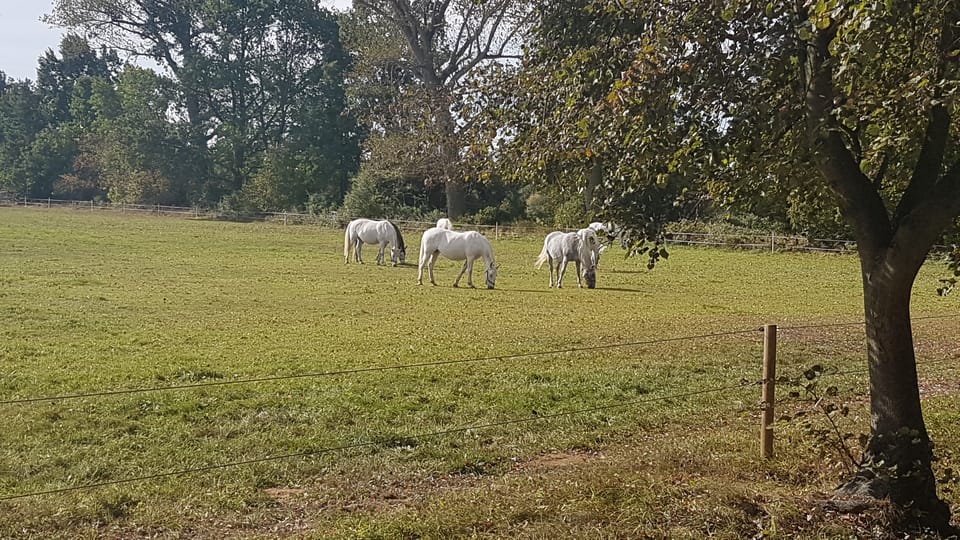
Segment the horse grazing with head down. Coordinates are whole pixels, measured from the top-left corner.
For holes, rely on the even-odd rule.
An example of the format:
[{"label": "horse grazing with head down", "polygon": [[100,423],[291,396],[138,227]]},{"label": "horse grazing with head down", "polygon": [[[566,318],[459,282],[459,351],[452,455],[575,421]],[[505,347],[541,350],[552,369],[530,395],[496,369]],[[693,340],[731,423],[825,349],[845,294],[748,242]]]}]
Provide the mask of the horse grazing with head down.
[{"label": "horse grazing with head down", "polygon": [[494,289],[497,269],[492,246],[484,236],[475,231],[460,232],[434,227],[424,232],[421,242],[417,283],[422,286],[422,281],[424,266],[428,266],[430,283],[435,284],[433,269],[437,258],[441,255],[452,260],[465,260],[464,265],[452,286],[457,287],[465,272],[468,278],[468,286],[474,287],[472,280],[473,265],[475,260],[482,257],[486,266],[486,286],[490,289]]},{"label": "horse grazing with head down", "polygon": [[588,288],[596,288],[596,267],[599,245],[596,233],[588,228],[568,233],[558,231],[549,233],[545,239],[543,248],[534,265],[539,269],[544,262],[548,262],[550,271],[549,286],[553,286],[555,265],[557,274],[556,283],[557,288],[562,288],[562,280],[569,261],[573,260],[576,266],[578,286],[582,288],[581,274],[582,272]]},{"label": "horse grazing with head down", "polygon": [[387,245],[391,246],[391,259],[392,265],[405,264],[405,244],[399,228],[391,222],[386,220],[373,220],[360,218],[352,221],[347,225],[344,238],[344,251],[345,263],[349,263],[349,249],[353,247],[356,262],[362,264],[361,248],[364,243],[371,244],[378,244],[379,248],[376,260],[378,265],[384,263],[384,252]]}]

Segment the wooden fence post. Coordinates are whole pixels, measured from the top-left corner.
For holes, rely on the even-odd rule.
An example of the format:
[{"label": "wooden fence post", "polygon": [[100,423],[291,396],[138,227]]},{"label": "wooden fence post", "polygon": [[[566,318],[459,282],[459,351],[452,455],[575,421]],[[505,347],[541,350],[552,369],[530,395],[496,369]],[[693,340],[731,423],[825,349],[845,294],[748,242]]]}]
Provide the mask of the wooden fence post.
[{"label": "wooden fence post", "polygon": [[762,402],[761,439],[761,458],[773,458],[774,431],[773,427],[774,419],[775,390],[776,378],[776,355],[777,325],[764,325],[763,329],[764,333],[763,362]]}]

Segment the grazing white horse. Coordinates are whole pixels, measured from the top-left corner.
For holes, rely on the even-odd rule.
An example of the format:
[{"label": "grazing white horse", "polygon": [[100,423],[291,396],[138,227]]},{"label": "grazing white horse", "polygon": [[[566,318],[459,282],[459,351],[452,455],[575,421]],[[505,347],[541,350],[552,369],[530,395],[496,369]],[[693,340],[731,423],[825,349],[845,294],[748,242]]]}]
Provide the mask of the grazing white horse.
[{"label": "grazing white horse", "polygon": [[433,269],[437,258],[441,255],[452,260],[465,260],[464,265],[452,286],[457,287],[465,272],[468,278],[468,286],[474,287],[472,280],[473,265],[475,260],[482,257],[486,266],[486,285],[488,289],[494,289],[497,271],[492,245],[484,236],[475,231],[460,232],[434,227],[424,232],[421,242],[417,283],[421,286],[425,263],[428,267],[430,282],[435,285]]},{"label": "grazing white horse", "polygon": [[344,251],[345,263],[349,263],[349,249],[353,247],[356,262],[362,264],[361,248],[364,243],[373,244],[378,244],[379,248],[376,260],[378,265],[384,263],[384,252],[387,245],[391,246],[391,259],[392,265],[405,264],[405,244],[401,233],[398,227],[388,220],[373,220],[360,218],[352,221],[347,225],[344,238]]},{"label": "grazing white horse", "polygon": [[556,282],[557,288],[561,288],[563,276],[570,260],[574,261],[576,265],[578,286],[582,288],[581,271],[589,288],[596,288],[596,269],[597,251],[599,244],[596,234],[592,229],[587,228],[568,233],[557,231],[549,233],[545,239],[543,248],[535,264],[539,269],[544,262],[548,262],[550,268],[549,287],[553,286],[554,280],[553,276],[555,267],[557,275]]},{"label": "grazing white horse", "polygon": [[453,225],[451,221],[447,218],[441,218],[437,221],[436,228],[449,230],[453,230]]}]

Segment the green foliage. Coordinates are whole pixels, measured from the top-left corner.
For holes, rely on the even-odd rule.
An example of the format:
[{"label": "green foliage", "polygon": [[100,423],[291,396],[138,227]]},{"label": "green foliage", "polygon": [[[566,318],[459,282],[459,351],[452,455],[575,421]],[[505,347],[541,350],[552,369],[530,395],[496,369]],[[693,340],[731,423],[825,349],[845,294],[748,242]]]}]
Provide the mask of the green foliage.
[{"label": "green foliage", "polygon": [[347,218],[363,217],[378,218],[386,215],[387,208],[391,206],[388,201],[388,186],[395,181],[396,177],[368,170],[361,170],[360,174],[354,178],[351,187],[344,200],[341,211]]},{"label": "green foliage", "polygon": [[[869,436],[865,433],[852,431],[851,411],[856,405],[850,402],[846,396],[842,396],[837,386],[830,383],[839,370],[835,368],[827,368],[820,364],[815,364],[796,377],[778,377],[777,384],[784,390],[790,389],[787,396],[794,402],[788,402],[796,411],[781,415],[780,421],[795,423],[803,432],[804,436],[816,441],[820,459],[828,460],[848,473],[852,473],[861,459],[859,455],[866,446]],[[797,408],[797,402],[802,404]]]},{"label": "green foliage", "polygon": [[50,52],[42,61],[41,95],[56,111],[68,110],[80,123],[90,151],[82,162],[98,169],[111,194],[127,202],[154,200],[211,204],[232,193],[247,190],[238,196],[263,209],[303,207],[311,193],[325,197],[328,205],[339,204],[346,190],[347,178],[357,170],[360,132],[351,114],[347,113],[343,82],[351,60],[339,41],[339,27],[333,14],[310,1],[214,2],[191,0],[169,4],[96,0],[89,2],[58,2],[49,21],[83,32],[110,46],[127,49],[164,65],[174,77],[172,81],[127,65],[114,88],[104,88],[97,80],[114,80],[116,54],[106,47],[99,58],[73,36],[64,39],[62,60]]},{"label": "green foliage", "polygon": [[852,232],[843,219],[833,194],[824,186],[818,186],[808,189],[794,189],[788,197],[789,208],[787,213],[792,230],[805,235],[809,238],[852,238]]},{"label": "green foliage", "polygon": [[940,285],[937,289],[939,296],[945,296],[951,292],[955,287],[960,277],[960,247],[954,245],[946,257],[946,261],[947,267],[951,275],[949,277],[940,279]]},{"label": "green foliage", "polygon": [[527,217],[542,225],[552,225],[556,211],[556,205],[551,197],[540,191],[533,191],[526,199],[525,203]]}]

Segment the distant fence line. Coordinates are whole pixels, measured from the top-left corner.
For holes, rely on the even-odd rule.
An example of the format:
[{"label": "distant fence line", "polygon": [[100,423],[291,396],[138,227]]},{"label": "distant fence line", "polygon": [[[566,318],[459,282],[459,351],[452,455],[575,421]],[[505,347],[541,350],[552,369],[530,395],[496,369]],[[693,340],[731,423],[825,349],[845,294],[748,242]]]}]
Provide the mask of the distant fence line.
[{"label": "distant fence line", "polygon": [[[187,207],[156,204],[152,205],[68,200],[0,197],[0,206],[13,206],[103,211],[203,218],[218,218],[245,221],[258,221],[281,222],[285,225],[305,225],[342,226],[349,218],[336,212],[316,213],[274,212],[225,212],[197,206]],[[664,234],[666,244],[772,251],[770,252],[797,251],[839,253],[852,253],[856,251],[856,242],[848,239],[826,239],[758,232],[718,233],[677,231],[668,229]],[[556,229],[538,225],[490,225],[458,223],[459,228],[484,232],[487,236],[515,238],[543,234]],[[392,220],[407,230],[419,232],[434,226],[433,222],[410,220]],[[935,245],[933,251],[946,251],[950,247],[943,245]]]}]

